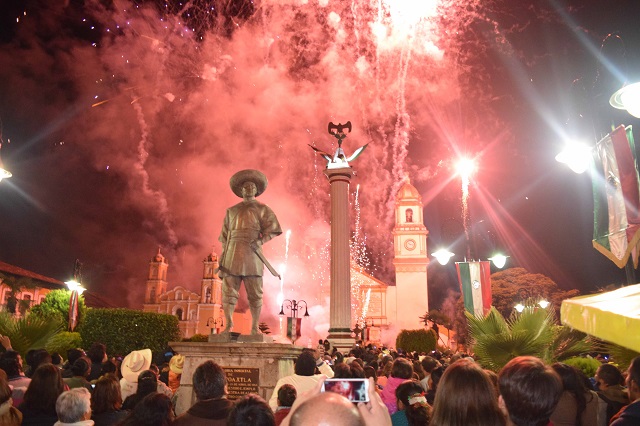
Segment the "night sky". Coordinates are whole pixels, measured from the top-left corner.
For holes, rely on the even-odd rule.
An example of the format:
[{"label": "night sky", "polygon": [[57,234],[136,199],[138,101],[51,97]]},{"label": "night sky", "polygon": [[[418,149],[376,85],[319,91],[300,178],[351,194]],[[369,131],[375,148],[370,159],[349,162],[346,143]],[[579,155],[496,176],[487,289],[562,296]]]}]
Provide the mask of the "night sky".
[{"label": "night sky", "polygon": [[[511,256],[507,264],[550,276],[562,287],[588,292],[625,281],[625,273],[591,247],[593,207],[590,175],[577,175],[554,160],[566,136],[579,135],[591,144],[609,131],[611,122],[640,125],[634,117],[613,111],[606,103],[611,92],[640,74],[639,1],[514,1],[455,0],[411,1],[371,1],[338,2],[333,0],[230,2],[85,1],[5,0],[0,3],[0,115],[3,145],[0,155],[13,177],[0,183],[0,260],[64,281],[71,276],[75,258],[83,261],[83,285],[117,306],[141,307],[148,264],[160,245],[170,264],[169,282],[198,292],[203,260],[211,250],[220,253],[219,232],[226,207],[239,201],[228,187],[229,177],[238,170],[255,167],[267,174],[270,184],[260,200],[270,205],[291,237],[274,239],[265,246],[265,253],[275,265],[286,263],[284,297],[309,300],[312,316],[328,319],[329,224],[328,183],[322,172],[325,164],[306,144],[333,152],[336,141],[326,131],[327,123],[352,121],[353,131],[343,145],[348,154],[368,142],[370,146],[352,165],[358,172],[352,183],[352,220],[358,223],[358,261],[378,279],[393,282],[391,226],[395,193],[407,175],[423,196],[430,251],[447,244],[461,259],[464,250],[459,178],[453,178],[455,158],[463,154],[477,157],[479,168],[471,186],[470,207],[474,258],[488,258],[496,247]],[[430,264],[430,291],[437,302],[456,286],[449,269]],[[276,315],[279,285],[273,277],[264,278],[268,300],[264,311]]]}]

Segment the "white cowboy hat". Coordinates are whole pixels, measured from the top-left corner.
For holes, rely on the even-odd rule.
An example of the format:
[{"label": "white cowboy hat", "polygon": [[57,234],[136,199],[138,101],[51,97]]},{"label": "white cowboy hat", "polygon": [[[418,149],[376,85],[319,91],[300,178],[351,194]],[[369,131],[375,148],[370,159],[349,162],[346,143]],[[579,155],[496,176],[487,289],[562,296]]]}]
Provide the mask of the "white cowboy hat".
[{"label": "white cowboy hat", "polygon": [[176,374],[182,374],[184,362],[185,358],[184,355],[174,355],[171,359],[169,365],[169,367],[172,372]]},{"label": "white cowboy hat", "polygon": [[248,169],[237,172],[230,178],[230,186],[235,195],[242,198],[242,186],[245,182],[249,181],[253,182],[256,186],[257,190],[256,197],[263,193],[266,189],[268,182],[266,176],[261,172],[257,170],[251,169]]},{"label": "white cowboy hat", "polygon": [[141,372],[150,368],[152,357],[152,353],[150,349],[141,349],[143,350],[133,351],[125,357],[121,365],[121,371],[123,378],[129,382],[134,383],[138,383],[138,377]]}]

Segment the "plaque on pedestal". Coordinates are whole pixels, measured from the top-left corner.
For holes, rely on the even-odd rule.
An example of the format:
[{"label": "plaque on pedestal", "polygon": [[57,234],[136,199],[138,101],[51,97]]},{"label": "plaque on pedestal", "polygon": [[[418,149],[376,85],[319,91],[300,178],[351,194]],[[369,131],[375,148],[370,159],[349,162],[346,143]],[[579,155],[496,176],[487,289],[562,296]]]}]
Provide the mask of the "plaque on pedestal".
[{"label": "plaque on pedestal", "polygon": [[265,399],[269,399],[278,379],[294,373],[294,362],[304,348],[289,344],[260,342],[209,342],[205,343],[187,342],[170,342],[169,345],[178,353],[185,356],[180,386],[176,394],[176,414],[180,415],[190,408],[196,401],[192,379],[195,369],[204,362],[210,360],[214,361],[224,369],[227,375],[229,392],[236,397],[249,393],[256,393]]}]

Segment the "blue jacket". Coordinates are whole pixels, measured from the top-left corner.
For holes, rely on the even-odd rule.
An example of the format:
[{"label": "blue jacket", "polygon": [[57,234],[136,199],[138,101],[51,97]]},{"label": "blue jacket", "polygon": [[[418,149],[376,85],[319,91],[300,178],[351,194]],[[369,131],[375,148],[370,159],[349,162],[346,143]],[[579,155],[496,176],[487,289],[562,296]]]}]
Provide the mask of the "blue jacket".
[{"label": "blue jacket", "polygon": [[616,420],[611,423],[610,426],[635,426],[640,425],[640,401],[635,401],[624,408],[620,413]]}]

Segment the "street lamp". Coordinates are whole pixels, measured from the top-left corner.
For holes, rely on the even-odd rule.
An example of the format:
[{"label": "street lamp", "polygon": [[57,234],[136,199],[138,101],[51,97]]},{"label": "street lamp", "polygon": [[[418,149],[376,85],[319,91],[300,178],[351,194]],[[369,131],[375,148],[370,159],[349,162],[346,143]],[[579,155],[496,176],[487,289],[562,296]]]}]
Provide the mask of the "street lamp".
[{"label": "street lamp", "polygon": [[224,325],[223,318],[221,317],[216,318],[210,317],[207,321],[206,325],[207,327],[211,327],[211,334],[217,334],[217,332],[218,328],[222,328]]},{"label": "street lamp", "polygon": [[[432,254],[441,265],[446,265],[450,259],[450,258],[454,256],[455,254],[445,249],[440,249]],[[500,269],[504,267],[506,263],[506,261],[509,256],[506,256],[500,253],[496,253],[491,257],[487,259],[492,262],[496,267]]]},{"label": "street lamp", "polygon": [[284,299],[279,316],[285,316],[284,308],[289,309],[289,314],[287,318],[287,337],[289,337],[293,344],[300,336],[302,318],[298,318],[298,310],[301,309],[301,305],[304,304],[305,314],[304,312],[304,317],[309,317],[307,301],[301,300],[297,301],[295,300]]},{"label": "street lamp", "polygon": [[86,289],[81,284],[82,279],[81,274],[82,265],[78,259],[74,263],[74,268],[73,279],[65,282],[71,293],[69,305],[69,314],[68,316],[69,320],[68,324],[70,332],[74,330],[77,324],[78,314],[78,298]]},{"label": "street lamp", "polygon": [[534,309],[538,306],[545,310],[548,307],[550,303],[547,301],[542,293],[536,289],[526,288],[518,288],[518,294],[521,301],[515,305],[515,308],[518,313],[522,313],[526,309]]},{"label": "street lamp", "polygon": [[609,102],[612,107],[625,110],[634,117],[640,118],[640,82],[626,85],[614,93],[611,97]]},{"label": "street lamp", "polygon": [[[0,156],[0,181],[2,181],[2,179],[10,178],[12,175],[9,171],[5,169],[2,160]],[[0,151],[2,146],[1,140],[1,136],[0,138]]]},{"label": "street lamp", "polygon": [[451,252],[446,249],[440,249],[433,253],[432,254],[441,265],[445,265],[449,262],[450,258],[454,256],[454,253]]}]

